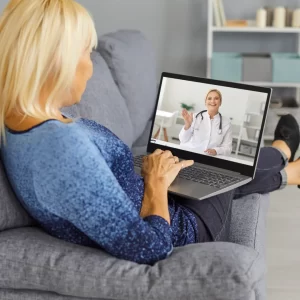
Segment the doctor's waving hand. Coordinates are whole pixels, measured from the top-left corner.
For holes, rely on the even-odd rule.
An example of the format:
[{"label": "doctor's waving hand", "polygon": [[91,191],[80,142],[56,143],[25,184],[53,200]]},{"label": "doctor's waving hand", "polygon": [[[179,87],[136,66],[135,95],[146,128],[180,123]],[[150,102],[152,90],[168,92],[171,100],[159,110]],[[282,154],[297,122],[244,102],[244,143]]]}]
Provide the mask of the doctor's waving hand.
[{"label": "doctor's waving hand", "polygon": [[220,91],[213,89],[208,92],[205,99],[205,104],[207,109],[198,113],[188,113],[185,109],[181,112],[185,122],[185,124],[179,135],[181,145],[194,149],[198,152],[204,152],[210,155],[220,155],[229,156],[232,151],[232,131],[230,122],[227,118],[223,117],[219,111],[219,109],[222,103],[222,95]]}]

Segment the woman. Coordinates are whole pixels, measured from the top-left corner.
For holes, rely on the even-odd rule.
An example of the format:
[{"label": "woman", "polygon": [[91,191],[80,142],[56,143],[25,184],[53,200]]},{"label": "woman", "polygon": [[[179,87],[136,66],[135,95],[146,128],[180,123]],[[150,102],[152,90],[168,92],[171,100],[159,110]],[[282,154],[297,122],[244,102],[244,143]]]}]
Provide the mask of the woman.
[{"label": "woman", "polygon": [[273,148],[263,149],[256,178],[253,182],[237,190],[202,201],[190,201],[168,197],[168,188],[181,169],[192,165],[192,161],[180,161],[168,151],[157,150],[145,159],[143,167],[143,178],[134,173],[132,154],[127,146],[105,127],[86,119],[72,120],[60,113],[61,108],[79,102],[93,71],[90,53],[97,40],[96,32],[92,20],[84,8],[72,0],[12,0],[0,20],[0,123],[2,134],[1,156],[9,179],[20,202],[45,231],[58,238],[82,245],[101,248],[116,257],[141,263],[151,264],[168,256],[174,247],[203,241],[226,240],[228,236],[232,198],[254,192],[268,192],[284,186],[287,178],[289,184],[300,184],[300,162],[293,162],[285,168],[287,159],[295,152],[293,141],[299,140],[299,131],[287,126],[288,140],[280,131],[287,123],[283,120]]},{"label": "woman", "polygon": [[179,135],[179,139],[181,144],[194,149],[200,152],[203,152],[213,156],[220,155],[229,156],[232,151],[232,133],[230,121],[219,112],[219,109],[222,103],[222,95],[220,91],[216,89],[213,89],[208,92],[205,99],[205,105],[207,109],[196,114],[191,113],[189,114],[185,108],[182,112],[185,124]]}]

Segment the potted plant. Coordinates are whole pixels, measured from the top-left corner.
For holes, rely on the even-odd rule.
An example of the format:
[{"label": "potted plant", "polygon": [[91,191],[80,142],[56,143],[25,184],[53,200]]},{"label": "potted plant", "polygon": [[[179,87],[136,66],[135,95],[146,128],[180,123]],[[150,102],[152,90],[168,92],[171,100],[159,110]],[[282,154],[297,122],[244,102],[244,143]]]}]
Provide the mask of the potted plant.
[{"label": "potted plant", "polygon": [[182,109],[186,109],[188,111],[193,111],[194,109],[195,104],[190,105],[183,103],[181,103],[181,107]]}]

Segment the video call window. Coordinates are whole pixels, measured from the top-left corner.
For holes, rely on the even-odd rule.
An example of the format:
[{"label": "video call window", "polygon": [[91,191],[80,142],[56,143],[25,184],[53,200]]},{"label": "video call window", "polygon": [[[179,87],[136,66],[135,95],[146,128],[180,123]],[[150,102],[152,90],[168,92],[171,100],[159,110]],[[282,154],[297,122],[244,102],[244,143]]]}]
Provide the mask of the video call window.
[{"label": "video call window", "polygon": [[229,87],[220,86],[171,78],[163,78],[155,119],[155,123],[150,142],[167,146],[172,148],[176,148],[203,155],[209,155],[214,157],[253,166],[257,149],[264,111],[268,95],[263,93]]}]

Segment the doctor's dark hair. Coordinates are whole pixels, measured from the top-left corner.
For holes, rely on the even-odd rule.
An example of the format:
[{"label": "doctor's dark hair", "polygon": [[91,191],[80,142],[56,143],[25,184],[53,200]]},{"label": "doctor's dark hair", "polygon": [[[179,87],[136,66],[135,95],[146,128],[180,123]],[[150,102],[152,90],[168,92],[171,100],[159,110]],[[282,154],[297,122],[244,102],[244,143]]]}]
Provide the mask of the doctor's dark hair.
[{"label": "doctor's dark hair", "polygon": [[212,92],[216,92],[219,96],[221,105],[222,103],[222,95],[220,91],[216,89],[211,89],[211,91],[210,89],[206,95],[205,100],[206,102],[208,95]]}]

